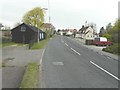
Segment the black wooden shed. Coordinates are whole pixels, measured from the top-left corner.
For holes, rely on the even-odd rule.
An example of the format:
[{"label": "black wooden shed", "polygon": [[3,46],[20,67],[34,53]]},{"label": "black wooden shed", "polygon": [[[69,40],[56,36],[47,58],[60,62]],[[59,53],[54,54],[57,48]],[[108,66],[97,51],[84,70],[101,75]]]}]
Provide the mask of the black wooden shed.
[{"label": "black wooden shed", "polygon": [[[11,30],[12,37],[12,41],[18,43],[23,43],[27,44],[31,42],[32,41],[36,42],[38,39],[38,28],[35,27],[24,23],[20,24],[20,25],[16,27]],[[39,31],[39,40],[45,39],[46,36],[44,35],[46,35],[44,31],[40,30]]]}]

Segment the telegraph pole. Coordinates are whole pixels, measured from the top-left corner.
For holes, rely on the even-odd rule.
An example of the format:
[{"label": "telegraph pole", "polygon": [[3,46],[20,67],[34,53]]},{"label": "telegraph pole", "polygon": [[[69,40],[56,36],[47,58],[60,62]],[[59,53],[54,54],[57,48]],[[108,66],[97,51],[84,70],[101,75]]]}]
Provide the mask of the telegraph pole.
[{"label": "telegraph pole", "polygon": [[49,14],[49,33],[50,31],[49,36],[51,32],[50,27],[50,19],[51,21],[50,12],[50,0],[48,0],[48,4]]},{"label": "telegraph pole", "polygon": [[[38,31],[38,36],[37,41],[39,44],[39,28]],[[47,8],[44,8],[40,9],[40,11],[45,10],[47,10]],[[39,11],[38,20],[39,22],[40,19],[40,15],[39,17],[40,13]],[[40,26],[41,27],[43,24]]]}]

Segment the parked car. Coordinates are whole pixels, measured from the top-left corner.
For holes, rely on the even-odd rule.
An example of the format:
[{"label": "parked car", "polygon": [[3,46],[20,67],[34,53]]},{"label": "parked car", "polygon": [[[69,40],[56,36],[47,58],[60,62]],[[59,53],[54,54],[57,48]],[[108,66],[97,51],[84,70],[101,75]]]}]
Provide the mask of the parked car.
[{"label": "parked car", "polygon": [[66,34],[66,36],[72,36],[74,34],[72,32],[68,31]]},{"label": "parked car", "polygon": [[94,37],[93,44],[94,45],[99,46],[97,45],[104,46],[108,46],[112,45],[112,42],[107,40],[107,38],[105,37],[96,37],[95,39]]}]

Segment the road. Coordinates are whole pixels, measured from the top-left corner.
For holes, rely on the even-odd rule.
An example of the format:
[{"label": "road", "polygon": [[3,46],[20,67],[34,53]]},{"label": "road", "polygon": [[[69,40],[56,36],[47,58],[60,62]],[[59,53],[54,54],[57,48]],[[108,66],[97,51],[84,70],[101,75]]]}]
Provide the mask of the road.
[{"label": "road", "polygon": [[43,56],[41,66],[42,64],[41,75],[41,85],[39,85],[43,88],[118,88],[118,80],[119,82],[118,73],[118,61],[111,58],[106,57],[103,55],[98,54],[100,53],[95,53],[95,52],[79,44],[75,41],[69,38],[62,36],[56,36],[56,37],[50,40],[46,46],[46,48]]}]

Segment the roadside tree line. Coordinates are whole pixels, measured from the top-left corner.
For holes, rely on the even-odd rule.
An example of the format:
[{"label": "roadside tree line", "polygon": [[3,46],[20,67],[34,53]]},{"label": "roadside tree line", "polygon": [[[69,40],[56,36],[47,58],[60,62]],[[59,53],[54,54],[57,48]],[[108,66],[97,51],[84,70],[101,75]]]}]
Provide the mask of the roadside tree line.
[{"label": "roadside tree line", "polygon": [[113,45],[109,47],[103,49],[103,51],[105,51],[116,54],[120,55],[120,44],[119,39],[120,41],[120,35],[119,37],[120,33],[120,18],[116,20],[113,26],[112,26],[110,22],[106,27],[106,31],[103,27],[100,29],[100,36],[102,36],[108,38],[108,40],[112,41],[113,43]]},{"label": "roadside tree line", "polygon": [[119,41],[118,41],[120,38],[119,36],[120,32],[120,19],[116,20],[116,21],[112,27],[111,23],[107,23],[109,24],[105,27],[107,28],[105,30],[104,27],[101,27],[99,35],[105,37],[109,40],[113,42],[114,43],[119,43]]}]

